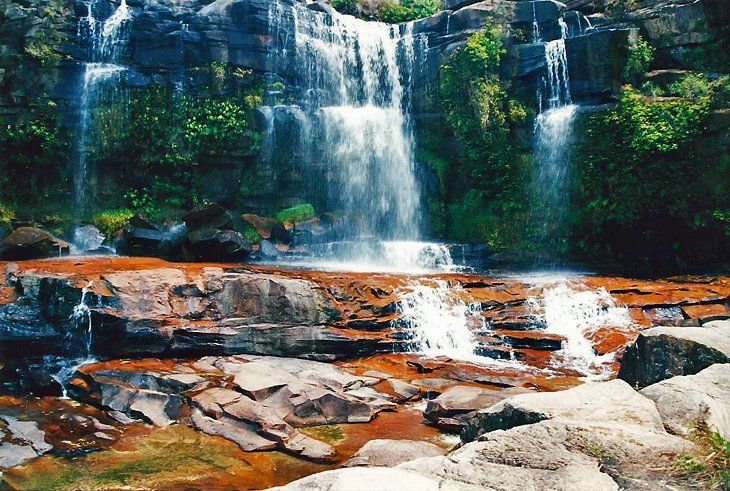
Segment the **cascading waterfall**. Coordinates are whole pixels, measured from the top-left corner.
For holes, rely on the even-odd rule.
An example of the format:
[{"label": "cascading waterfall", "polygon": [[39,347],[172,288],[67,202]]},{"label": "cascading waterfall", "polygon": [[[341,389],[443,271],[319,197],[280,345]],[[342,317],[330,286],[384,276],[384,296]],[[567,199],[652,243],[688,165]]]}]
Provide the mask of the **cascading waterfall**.
[{"label": "cascading waterfall", "polygon": [[[320,195],[325,196],[328,208],[338,210],[350,225],[340,235],[342,240],[352,242],[356,247],[336,249],[342,254],[335,257],[336,261],[365,263],[372,257],[379,261],[380,241],[392,241],[392,247],[417,241],[420,234],[420,192],[414,169],[414,147],[410,117],[410,89],[416,45],[410,24],[394,25],[365,21],[349,16],[316,12],[297,2],[293,5],[291,18],[285,16],[277,2],[272,2],[269,12],[270,33],[280,46],[270,61],[273,71],[284,73],[283,64],[296,66],[293,81],[296,105],[274,106],[265,111],[269,126],[265,136],[269,161],[301,159],[298,167],[304,168],[310,181],[319,181]],[[284,129],[297,135],[287,140],[286,158],[275,157],[278,136],[277,116],[299,128],[293,131],[290,124]],[[294,38],[280,37],[280,32],[295,32]],[[291,28],[283,28],[283,22],[291,22]],[[407,263],[389,266],[408,268]]]},{"label": "cascading waterfall", "polygon": [[535,171],[533,217],[533,225],[536,238],[546,252],[550,253],[553,259],[565,250],[567,238],[566,225],[567,211],[569,203],[568,186],[572,124],[577,107],[572,103],[566,45],[568,30],[566,23],[560,18],[561,38],[545,43],[546,75],[537,95],[539,110],[535,127],[535,146],[534,151]]},{"label": "cascading waterfall", "polygon": [[62,387],[63,397],[66,397],[66,384],[79,367],[94,362],[92,347],[93,336],[91,311],[88,305],[88,295],[93,285],[92,280],[82,289],[80,301],[74,308],[68,320],[68,329],[66,335],[66,354],[54,362],[59,366],[54,377]]},{"label": "cascading waterfall", "polygon": [[546,325],[545,332],[559,335],[565,338],[562,350],[556,353],[553,360],[557,365],[576,370],[590,378],[600,378],[609,373],[607,363],[613,361],[615,354],[597,355],[588,336],[601,327],[625,328],[631,325],[631,319],[628,309],[618,304],[614,298],[603,288],[592,290],[578,282],[570,282],[566,280],[560,280],[544,286],[540,298],[528,298],[528,305],[537,317]]},{"label": "cascading waterfall", "polygon": [[407,328],[412,336],[412,350],[430,356],[446,356],[461,360],[472,360],[476,358],[477,342],[472,331],[485,328],[485,324],[480,303],[467,303],[458,297],[460,287],[450,287],[446,281],[437,281],[435,286],[418,282],[409,285],[409,291],[400,296],[399,310],[401,315],[395,326]]},{"label": "cascading waterfall", "polygon": [[85,207],[89,176],[89,138],[92,127],[93,110],[97,107],[103,88],[107,82],[116,78],[125,68],[117,64],[127,36],[126,24],[131,15],[126,0],[122,0],[112,15],[102,22],[94,18],[94,2],[87,3],[87,15],[79,20],[77,31],[78,38],[85,41],[88,46],[87,62],[85,63],[81,89],[76,148],[76,165],[73,178],[74,186],[74,209],[77,216],[82,213]]}]

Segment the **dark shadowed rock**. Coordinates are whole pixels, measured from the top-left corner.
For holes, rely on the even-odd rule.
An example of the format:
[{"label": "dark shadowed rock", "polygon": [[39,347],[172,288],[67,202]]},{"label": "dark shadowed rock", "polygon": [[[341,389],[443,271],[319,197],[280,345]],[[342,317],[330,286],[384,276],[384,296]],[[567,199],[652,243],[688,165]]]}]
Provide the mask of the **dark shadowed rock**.
[{"label": "dark shadowed rock", "polygon": [[61,256],[69,254],[70,244],[53,236],[49,233],[43,230],[32,227],[19,227],[0,241],[0,259],[5,260],[22,260]]},{"label": "dark shadowed rock", "polygon": [[678,375],[693,375],[715,363],[730,363],[730,320],[709,322],[700,327],[656,327],[642,331],[634,344],[627,349],[622,359],[618,377],[632,385],[644,387]]},{"label": "dark shadowed rock", "polygon": [[207,229],[201,229],[189,232],[190,249],[194,259],[203,260],[226,261],[237,261],[243,259],[249,255],[252,251],[251,242],[240,233],[232,230],[220,230],[209,228]]}]

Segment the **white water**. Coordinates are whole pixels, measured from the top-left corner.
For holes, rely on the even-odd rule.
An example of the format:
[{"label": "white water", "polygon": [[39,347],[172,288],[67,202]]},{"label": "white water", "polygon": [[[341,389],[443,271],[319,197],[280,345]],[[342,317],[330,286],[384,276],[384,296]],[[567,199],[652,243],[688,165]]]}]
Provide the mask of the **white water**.
[{"label": "white water", "polygon": [[547,251],[556,256],[567,248],[567,212],[569,208],[569,198],[568,185],[570,162],[570,146],[572,135],[572,124],[578,107],[572,104],[566,42],[568,31],[566,23],[560,18],[561,38],[545,43],[546,74],[543,85],[544,89],[538,89],[539,114],[536,118],[534,156],[535,168],[533,190],[534,197],[532,226],[535,230],[537,239]]},{"label": "white water", "polygon": [[416,241],[371,241],[364,240],[355,242],[343,242],[316,244],[309,247],[315,258],[292,259],[288,261],[277,261],[277,263],[291,266],[336,271],[391,273],[414,274],[423,274],[437,272],[452,272],[460,269],[453,261],[448,247],[442,244]]},{"label": "white water", "polygon": [[[268,124],[265,136],[265,158],[270,162],[294,161],[293,166],[312,187],[319,188],[326,209],[337,210],[349,225],[341,234],[344,241],[363,244],[362,249],[334,259],[336,263],[371,264],[368,269],[381,269],[381,263],[389,259],[378,256],[372,258],[370,243],[381,241],[385,250],[393,244],[410,244],[420,238],[420,190],[415,174],[414,147],[410,117],[410,90],[416,46],[411,24],[389,25],[337,14],[330,15],[313,11],[295,1],[291,17],[284,15],[279,2],[272,2],[269,11],[270,34],[279,45],[270,62],[274,71],[284,73],[287,67],[297,68],[292,82],[295,104],[264,109]],[[402,270],[427,270],[421,262],[400,264]],[[293,31],[294,39],[284,38],[280,33]],[[420,258],[406,250],[401,254],[406,258]],[[327,263],[333,258],[323,258]]]},{"label": "white water", "polygon": [[445,356],[460,360],[473,360],[477,357],[475,353],[477,343],[472,331],[485,328],[480,303],[466,303],[458,297],[461,287],[450,287],[446,281],[438,280],[434,286],[416,282],[409,286],[409,291],[401,295],[399,308],[401,316],[398,325],[409,329],[413,336],[413,350],[428,356]]},{"label": "white water", "polygon": [[528,304],[535,316],[546,324],[545,332],[559,335],[565,338],[562,349],[554,355],[553,361],[556,365],[576,370],[591,378],[601,378],[607,374],[607,363],[613,361],[614,354],[597,355],[589,338],[591,334],[602,327],[625,328],[632,324],[628,309],[620,304],[603,288],[593,290],[576,281],[558,280],[545,285],[541,296],[528,299]]},{"label": "white water", "polygon": [[[87,303],[87,297],[89,292],[93,286],[93,281],[89,281],[89,283],[82,289],[80,301],[74,308],[68,320],[69,326],[67,333],[67,346],[68,352],[62,360],[60,368],[54,376],[61,386],[62,390],[62,396],[67,398],[66,384],[79,367],[96,361],[92,353],[92,343],[93,339],[91,311]],[[83,339],[79,340],[78,336],[83,336]],[[77,350],[80,346],[81,350]]]},{"label": "white water", "polygon": [[103,22],[96,19],[93,13],[94,1],[90,0],[87,6],[87,15],[79,19],[77,30],[78,37],[87,41],[89,51],[85,65],[81,89],[76,149],[76,165],[73,178],[74,186],[74,210],[78,217],[86,205],[86,194],[89,177],[88,161],[90,152],[89,141],[93,111],[98,104],[101,90],[108,81],[113,79],[126,68],[117,64],[126,41],[127,32],[126,25],[131,16],[126,0],[122,0],[115,12]]}]

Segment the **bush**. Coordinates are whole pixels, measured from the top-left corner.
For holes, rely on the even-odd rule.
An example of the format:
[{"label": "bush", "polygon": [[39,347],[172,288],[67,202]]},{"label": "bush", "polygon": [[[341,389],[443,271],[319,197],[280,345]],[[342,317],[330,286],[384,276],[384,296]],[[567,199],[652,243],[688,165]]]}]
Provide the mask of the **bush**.
[{"label": "bush", "polygon": [[447,157],[451,163],[448,172],[440,171],[442,175],[448,174],[447,192],[448,236],[454,240],[487,243],[493,245],[514,245],[518,240],[520,226],[518,217],[522,216],[525,207],[524,184],[530,163],[515,149],[513,129],[523,123],[527,115],[525,107],[520,101],[510,98],[501,84],[497,74],[504,51],[501,40],[501,30],[497,27],[488,27],[468,37],[463,47],[456,49],[440,71],[440,101],[449,128],[463,146],[463,152],[455,158],[452,154]]},{"label": "bush", "polygon": [[640,36],[635,43],[629,47],[629,52],[624,69],[623,74],[624,80],[636,84],[639,79],[646,73],[654,59],[655,48],[642,38]]},{"label": "bush", "polygon": [[14,208],[6,204],[0,203],[0,222],[9,222],[15,219],[15,212]]},{"label": "bush", "polygon": [[355,16],[359,14],[359,4],[358,0],[331,0],[331,6],[340,13],[342,14]]},{"label": "bush", "polygon": [[0,152],[3,156],[0,160],[0,199],[17,202],[31,202],[58,192],[58,188],[62,177],[61,170],[67,155],[66,138],[62,131],[59,114],[54,103],[50,103],[36,114],[28,123],[9,124],[0,128]]},{"label": "bush", "polygon": [[289,224],[314,218],[316,215],[314,207],[310,204],[302,204],[284,209],[276,214],[276,218],[283,223]]},{"label": "bush", "polygon": [[113,234],[124,227],[135,213],[135,212],[129,209],[117,209],[99,212],[92,217],[91,222],[104,236],[108,238],[113,236]]},{"label": "bush", "polygon": [[440,4],[439,0],[401,0],[397,3],[392,0],[387,0],[378,8],[378,19],[387,23],[395,23],[406,22],[423,18],[428,17],[438,12],[440,8]]}]

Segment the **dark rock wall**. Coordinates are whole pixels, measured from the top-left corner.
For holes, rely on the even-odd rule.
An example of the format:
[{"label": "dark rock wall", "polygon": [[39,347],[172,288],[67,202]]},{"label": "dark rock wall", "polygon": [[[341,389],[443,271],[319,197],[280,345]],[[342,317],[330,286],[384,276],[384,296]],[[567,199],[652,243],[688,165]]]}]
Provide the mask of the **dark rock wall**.
[{"label": "dark rock wall", "polygon": [[[610,103],[619,88],[629,40],[640,32],[657,47],[659,62],[667,67],[685,65],[694,48],[721,44],[723,28],[730,18],[729,3],[723,0],[651,0],[626,2],[631,8],[616,9],[606,0],[568,2],[568,6],[552,0],[487,0],[480,2],[446,2],[445,7],[452,9],[413,23],[413,33],[418,39],[413,84],[413,106],[416,122],[439,116],[436,101],[439,66],[451,51],[462,44],[468,34],[491,22],[502,26],[508,51],[501,76],[512,92],[530,98],[545,70],[544,50],[540,44],[532,44],[532,22],[538,22],[543,39],[559,37],[558,19],[563,15],[572,31],[583,22],[578,14],[566,9],[579,9],[599,28],[567,41],[572,94],[578,103]],[[157,83],[182,85],[189,93],[205,92],[212,82],[210,64],[223,63],[251,71],[255,79],[280,80],[286,85],[296,83],[296,65],[282,56],[282,49],[291,46],[293,0],[280,0],[275,9],[269,0],[193,0],[174,2],[163,0],[129,0],[132,17],[129,40],[122,61],[131,68],[123,76],[125,86],[136,87]],[[35,4],[19,0],[0,0],[0,119],[11,121],[27,119],[30,110],[45,97],[57,102],[71,128],[77,116],[83,64],[87,51],[77,36],[76,23],[88,11],[85,2],[66,0],[41,0]],[[288,168],[267,167],[261,159],[247,162],[260,185],[257,197],[239,203],[256,206],[278,194],[293,202],[304,189],[302,177]],[[239,168],[230,173],[227,168],[241,164],[221,162],[220,168],[212,169],[207,187],[211,198],[217,193],[229,201],[241,186],[231,185],[241,173]],[[96,0],[94,9],[99,19],[112,14],[117,2]],[[330,7],[322,2],[308,5],[326,16]]]}]

